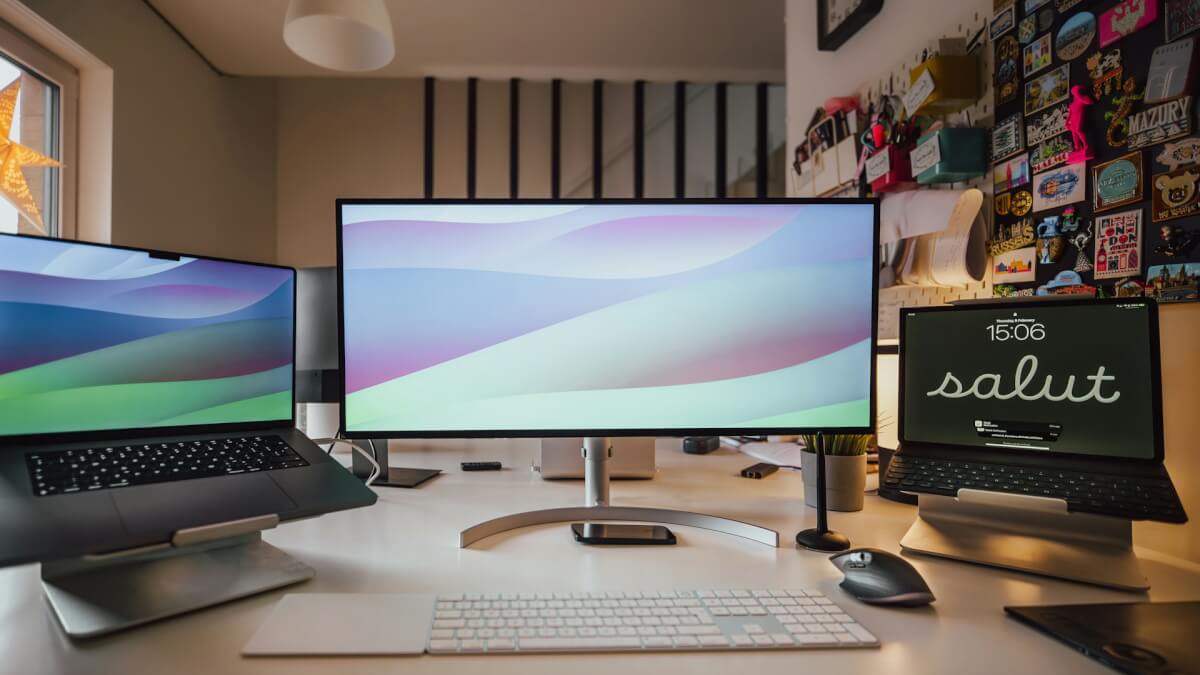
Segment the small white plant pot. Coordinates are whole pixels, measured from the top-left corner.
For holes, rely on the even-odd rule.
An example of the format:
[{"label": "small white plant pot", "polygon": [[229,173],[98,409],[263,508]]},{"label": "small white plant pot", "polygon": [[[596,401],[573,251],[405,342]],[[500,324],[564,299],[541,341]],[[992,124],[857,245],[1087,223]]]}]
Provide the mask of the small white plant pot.
[{"label": "small white plant pot", "polygon": [[[854,456],[825,456],[827,505],[829,510],[847,512],[863,510],[866,479],[867,456],[863,454]],[[802,473],[804,485],[805,504],[810,507],[817,507],[817,487],[816,453],[803,452],[802,457]]]}]

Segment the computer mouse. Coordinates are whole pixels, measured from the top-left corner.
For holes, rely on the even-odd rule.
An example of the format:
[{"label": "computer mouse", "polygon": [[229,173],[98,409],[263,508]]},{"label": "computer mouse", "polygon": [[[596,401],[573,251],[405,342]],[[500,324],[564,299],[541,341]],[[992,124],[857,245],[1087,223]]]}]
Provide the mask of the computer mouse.
[{"label": "computer mouse", "polygon": [[882,550],[870,548],[860,548],[847,551],[831,557],[831,561],[845,576],[839,587],[858,600],[868,604],[909,607],[923,606],[933,602],[935,598],[925,581],[911,564],[898,555]]}]

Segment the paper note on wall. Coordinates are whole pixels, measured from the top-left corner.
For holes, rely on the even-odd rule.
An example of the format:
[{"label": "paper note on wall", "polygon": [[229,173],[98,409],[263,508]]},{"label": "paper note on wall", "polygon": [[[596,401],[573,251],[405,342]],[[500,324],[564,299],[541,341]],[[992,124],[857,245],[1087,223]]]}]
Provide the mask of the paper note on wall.
[{"label": "paper note on wall", "polygon": [[886,245],[906,238],[905,250],[896,264],[895,275],[902,283],[925,286],[962,286],[983,279],[983,229],[978,221],[983,201],[983,192],[972,188],[964,190],[924,190],[885,195],[881,203],[881,243]]}]

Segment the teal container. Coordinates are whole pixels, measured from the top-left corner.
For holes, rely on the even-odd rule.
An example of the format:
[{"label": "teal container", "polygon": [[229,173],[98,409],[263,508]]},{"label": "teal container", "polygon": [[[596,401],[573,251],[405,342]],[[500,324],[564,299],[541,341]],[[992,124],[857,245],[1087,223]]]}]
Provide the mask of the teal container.
[{"label": "teal container", "polygon": [[917,184],[929,184],[958,182],[982,176],[987,173],[987,130],[978,128],[943,128],[922,136],[918,140],[917,149],[937,136],[939,160],[916,175]]}]

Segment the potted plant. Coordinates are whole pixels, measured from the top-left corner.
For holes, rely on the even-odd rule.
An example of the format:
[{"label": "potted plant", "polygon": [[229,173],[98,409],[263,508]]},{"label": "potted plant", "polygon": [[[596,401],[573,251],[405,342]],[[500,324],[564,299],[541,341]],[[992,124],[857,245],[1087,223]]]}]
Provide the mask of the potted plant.
[{"label": "potted plant", "polygon": [[[832,511],[859,511],[863,508],[867,463],[867,452],[874,439],[873,435],[826,435],[824,441],[827,506]],[[816,435],[803,435],[802,473],[805,491],[806,506],[815,507],[817,503],[817,481],[815,445],[818,441]]]}]

